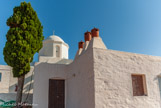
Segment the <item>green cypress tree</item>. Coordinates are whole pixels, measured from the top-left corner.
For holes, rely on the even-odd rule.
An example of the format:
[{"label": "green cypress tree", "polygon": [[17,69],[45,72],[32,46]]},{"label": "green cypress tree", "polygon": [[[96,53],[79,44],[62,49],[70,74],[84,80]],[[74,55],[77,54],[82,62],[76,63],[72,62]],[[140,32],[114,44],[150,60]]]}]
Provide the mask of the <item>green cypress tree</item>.
[{"label": "green cypress tree", "polygon": [[30,70],[30,64],[33,60],[33,57],[36,52],[40,52],[39,51],[42,47],[42,42],[44,38],[43,33],[43,27],[37,16],[36,12],[35,12],[30,3],[22,2],[20,6],[15,7],[13,10],[13,15],[7,19],[7,25],[10,27],[8,31],[6,36],[7,40],[3,51],[4,57],[5,62],[10,66],[12,67],[12,69],[14,77],[18,77],[18,88],[16,100],[16,104],[21,103],[22,97],[23,88],[25,76]]}]

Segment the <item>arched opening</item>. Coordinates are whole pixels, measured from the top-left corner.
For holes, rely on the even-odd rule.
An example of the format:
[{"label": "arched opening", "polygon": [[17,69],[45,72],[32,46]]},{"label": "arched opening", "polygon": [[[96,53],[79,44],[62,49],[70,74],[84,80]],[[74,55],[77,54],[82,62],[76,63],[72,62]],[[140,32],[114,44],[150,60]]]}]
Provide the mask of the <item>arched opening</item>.
[{"label": "arched opening", "polygon": [[56,46],[56,57],[60,57],[60,47],[58,46]]}]

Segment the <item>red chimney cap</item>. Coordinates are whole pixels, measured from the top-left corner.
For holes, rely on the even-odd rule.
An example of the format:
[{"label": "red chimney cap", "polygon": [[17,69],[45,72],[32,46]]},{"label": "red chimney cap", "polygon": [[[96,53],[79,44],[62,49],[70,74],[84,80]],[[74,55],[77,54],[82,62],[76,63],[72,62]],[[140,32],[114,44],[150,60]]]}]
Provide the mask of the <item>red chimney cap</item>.
[{"label": "red chimney cap", "polygon": [[99,37],[99,29],[94,27],[91,31],[92,37],[92,38],[95,37]]},{"label": "red chimney cap", "polygon": [[91,31],[99,31],[99,29],[94,27]]},{"label": "red chimney cap", "polygon": [[92,40],[91,39],[91,32],[88,32],[88,31],[84,33],[84,36],[85,42],[88,41]]},{"label": "red chimney cap", "polygon": [[78,44],[78,48],[81,49],[79,48],[83,48],[84,42],[81,40]]}]

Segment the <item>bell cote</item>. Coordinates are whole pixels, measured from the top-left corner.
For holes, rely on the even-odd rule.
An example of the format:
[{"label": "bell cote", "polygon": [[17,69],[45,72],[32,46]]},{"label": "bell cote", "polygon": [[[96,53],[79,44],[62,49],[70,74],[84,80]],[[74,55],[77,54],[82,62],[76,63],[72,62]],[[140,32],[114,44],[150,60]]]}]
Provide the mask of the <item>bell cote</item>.
[{"label": "bell cote", "polygon": [[43,46],[41,50],[39,52],[39,62],[44,62],[50,60],[48,59],[53,59],[53,58],[57,60],[66,59],[68,59],[68,51],[69,47],[68,44],[63,41],[60,37],[55,35],[52,35],[50,36],[46,39],[43,41]]}]

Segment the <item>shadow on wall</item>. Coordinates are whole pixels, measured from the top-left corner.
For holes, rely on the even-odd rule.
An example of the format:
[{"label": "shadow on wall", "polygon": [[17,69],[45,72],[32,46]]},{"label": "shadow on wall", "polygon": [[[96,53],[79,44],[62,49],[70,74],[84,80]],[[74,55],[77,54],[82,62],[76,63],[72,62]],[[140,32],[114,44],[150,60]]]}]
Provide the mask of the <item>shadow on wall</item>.
[{"label": "shadow on wall", "polygon": [[24,86],[24,93],[28,92],[30,89],[30,91],[33,90],[33,83],[34,83],[33,79],[34,75],[32,75],[30,76],[25,79]]},{"label": "shadow on wall", "polygon": [[[31,74],[31,75],[25,78],[24,87],[23,91],[24,93],[28,93],[29,91],[30,88],[30,93],[32,89],[33,91],[33,76],[35,76]],[[15,91],[17,83],[14,84],[9,87],[9,92],[11,93],[15,93]],[[17,79],[17,78],[16,77],[16,79]]]},{"label": "shadow on wall", "polygon": [[155,78],[158,79],[159,88],[160,94],[160,98],[161,96],[161,74],[160,74]]}]

